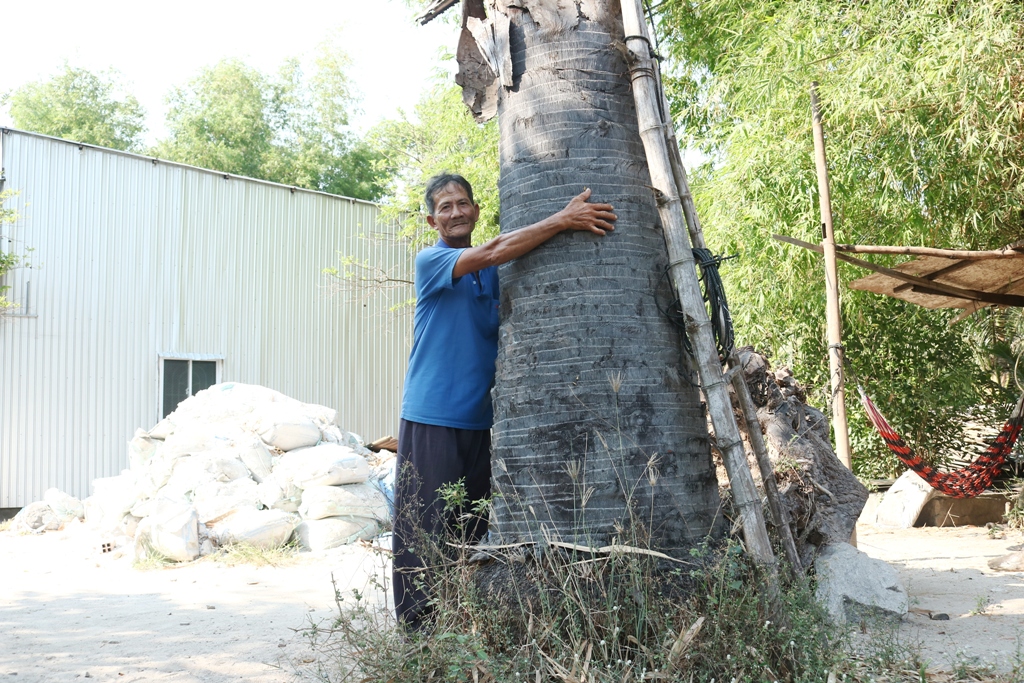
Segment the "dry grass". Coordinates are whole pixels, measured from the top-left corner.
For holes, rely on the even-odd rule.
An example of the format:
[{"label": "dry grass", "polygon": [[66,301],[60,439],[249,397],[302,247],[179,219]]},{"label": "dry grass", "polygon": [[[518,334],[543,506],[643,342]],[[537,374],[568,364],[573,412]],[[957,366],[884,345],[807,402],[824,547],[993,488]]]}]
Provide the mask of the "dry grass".
[{"label": "dry grass", "polygon": [[279,567],[293,564],[299,561],[298,546],[293,542],[277,548],[266,549],[244,543],[227,546],[218,553],[208,556],[219,563],[228,566],[237,566],[242,565]]},{"label": "dry grass", "polygon": [[[433,628],[420,632],[405,632],[377,597],[357,591],[336,595],[337,612],[331,621],[311,623],[305,632],[316,657],[315,676],[324,683],[348,681],[471,681],[475,682],[574,681],[581,683],[622,683],[626,681],[824,681],[823,672],[850,672],[843,629],[834,629],[815,600],[809,581],[792,582],[781,594],[782,615],[765,601],[764,575],[748,561],[738,544],[726,541],[691,548],[690,555],[673,560],[647,552],[642,528],[624,529],[618,547],[631,546],[637,552],[613,552],[556,544],[488,552],[489,558],[477,555],[478,548],[440,543],[438,539],[418,538],[414,544],[429,568]],[[382,573],[370,590],[387,595],[391,578]]]}]

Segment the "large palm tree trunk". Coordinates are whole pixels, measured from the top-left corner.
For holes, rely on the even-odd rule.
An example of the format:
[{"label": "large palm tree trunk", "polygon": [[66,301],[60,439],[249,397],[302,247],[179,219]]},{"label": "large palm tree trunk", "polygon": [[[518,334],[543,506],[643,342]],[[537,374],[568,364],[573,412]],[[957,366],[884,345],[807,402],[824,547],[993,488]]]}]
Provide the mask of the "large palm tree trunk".
[{"label": "large palm tree trunk", "polygon": [[[593,200],[613,203],[619,219],[614,233],[602,238],[584,233],[563,233],[530,254],[501,268],[501,332],[494,397],[493,470],[496,493],[493,529],[503,541],[549,538],[580,543],[634,542],[650,533],[654,546],[681,550],[719,527],[719,499],[702,404],[684,366],[680,333],[659,310],[654,296],[658,290],[663,302],[672,297],[663,274],[668,260],[639,135],[626,64],[617,44],[623,36],[617,13],[600,0],[530,0],[525,9],[496,7],[510,20],[511,84],[499,88],[501,231],[513,231],[552,214],[587,186],[593,190]],[[504,17],[494,15],[496,31]]]}]

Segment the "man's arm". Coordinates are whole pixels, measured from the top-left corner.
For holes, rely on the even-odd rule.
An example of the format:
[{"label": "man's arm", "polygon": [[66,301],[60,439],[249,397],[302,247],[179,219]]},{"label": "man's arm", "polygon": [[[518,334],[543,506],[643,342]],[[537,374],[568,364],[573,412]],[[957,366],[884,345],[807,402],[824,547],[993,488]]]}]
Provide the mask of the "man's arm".
[{"label": "man's arm", "polygon": [[482,245],[463,249],[452,272],[453,279],[487,267],[503,264],[524,255],[562,231],[569,230],[588,231],[601,236],[614,229],[613,223],[617,218],[610,204],[588,203],[591,189],[585,189],[581,194],[573,198],[566,207],[557,213],[539,222],[516,231],[498,236]]}]

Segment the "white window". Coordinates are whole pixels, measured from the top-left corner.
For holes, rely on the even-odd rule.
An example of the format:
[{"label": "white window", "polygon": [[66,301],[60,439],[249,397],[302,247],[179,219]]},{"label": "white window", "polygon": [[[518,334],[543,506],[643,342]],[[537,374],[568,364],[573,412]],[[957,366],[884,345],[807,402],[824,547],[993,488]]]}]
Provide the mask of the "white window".
[{"label": "white window", "polygon": [[220,378],[222,359],[206,357],[161,357],[160,362],[161,399],[160,408],[161,419],[174,411],[180,402],[200,391],[218,383]]}]

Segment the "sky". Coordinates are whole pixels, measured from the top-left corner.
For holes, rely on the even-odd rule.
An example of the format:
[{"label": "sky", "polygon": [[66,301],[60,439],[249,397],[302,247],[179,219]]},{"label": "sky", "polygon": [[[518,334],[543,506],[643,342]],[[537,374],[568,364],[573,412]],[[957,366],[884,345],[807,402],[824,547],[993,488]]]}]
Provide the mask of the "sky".
[{"label": "sky", "polygon": [[[4,55],[0,76],[0,94],[59,72],[64,62],[94,71],[117,70],[147,112],[148,144],[164,134],[165,97],[173,86],[185,84],[203,68],[226,58],[237,58],[265,72],[274,72],[286,58],[307,54],[333,31],[340,31],[344,47],[353,61],[349,75],[361,97],[362,113],[353,118],[354,127],[363,131],[379,119],[396,117],[400,108],[410,112],[442,64],[440,50],[454,51],[458,29],[449,22],[436,21],[421,27],[412,18],[418,13],[402,0],[290,0],[277,2],[224,0],[181,0],[165,5],[122,0],[37,0],[5,3],[1,15]],[[0,111],[0,125],[12,125],[6,112]]]}]

